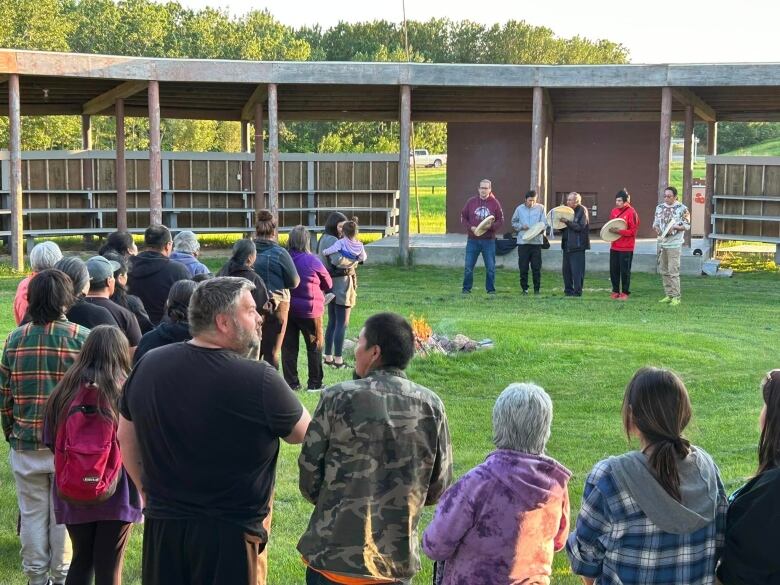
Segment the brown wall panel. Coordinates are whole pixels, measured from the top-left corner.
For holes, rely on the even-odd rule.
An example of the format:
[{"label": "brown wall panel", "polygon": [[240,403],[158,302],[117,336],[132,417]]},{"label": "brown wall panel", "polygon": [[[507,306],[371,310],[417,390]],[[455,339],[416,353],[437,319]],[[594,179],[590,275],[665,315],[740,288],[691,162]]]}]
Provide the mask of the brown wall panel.
[{"label": "brown wall panel", "polygon": [[492,179],[494,192],[501,203],[505,214],[510,219],[515,207],[519,204],[530,183],[530,147],[531,129],[529,123],[448,123],[448,143],[446,229],[447,233],[458,233],[463,231],[460,221],[460,213],[467,200],[477,193],[479,181],[484,178]]},{"label": "brown wall panel", "polygon": [[555,125],[553,135],[553,146],[550,193],[575,191],[594,194],[598,213],[590,219],[594,227],[603,225],[614,205],[614,196],[623,186],[632,194],[632,202],[640,217],[639,237],[653,237],[652,222],[657,199],[658,155],[660,146],[659,127],[657,123],[564,123]]}]

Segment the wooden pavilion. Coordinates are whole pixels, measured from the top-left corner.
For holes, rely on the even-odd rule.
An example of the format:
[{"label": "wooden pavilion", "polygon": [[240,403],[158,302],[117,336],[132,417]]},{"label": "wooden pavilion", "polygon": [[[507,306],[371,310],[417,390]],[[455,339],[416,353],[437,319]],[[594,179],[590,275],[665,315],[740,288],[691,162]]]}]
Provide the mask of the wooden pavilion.
[{"label": "wooden pavilion", "polygon": [[[280,120],[391,120],[400,122],[400,151],[397,167],[397,188],[400,193],[399,256],[406,263],[409,252],[409,140],[412,121],[448,122],[447,231],[457,231],[459,209],[482,177],[492,177],[496,193],[507,194],[505,204],[517,202],[527,188],[535,189],[550,206],[567,190],[579,190],[598,218],[606,216],[618,188],[629,186],[647,229],[649,214],[668,182],[672,121],[684,121],[685,151],[683,200],[690,205],[692,189],[692,135],[695,120],[708,123],[707,154],[716,154],[717,121],[780,121],[780,64],[537,66],[396,63],[265,62],[165,59],[7,50],[0,50],[0,114],[10,117],[7,189],[13,266],[21,269],[23,257],[21,115],[81,115],[83,148],[91,151],[90,118],[95,115],[116,115],[116,228],[127,229],[126,155],[124,145],[124,116],[148,116],[150,131],[148,163],[149,222],[163,221],[162,156],[160,145],[160,118],[240,120],[244,150],[248,149],[250,123],[256,134],[252,182],[257,190],[267,184],[269,207],[278,210],[280,157],[278,144]],[[723,225],[761,225],[757,238],[780,243],[780,214],[773,207],[780,197],[761,183],[761,214],[741,214],[754,219],[723,217]],[[708,214],[704,224],[713,226],[709,237],[731,237],[711,220],[714,198],[740,195],[716,192],[716,163],[707,166]],[[268,166],[263,165],[262,128],[268,120]],[[741,177],[747,182],[747,161],[723,161],[724,166],[744,166]],[[260,207],[265,199],[254,197],[254,206]]]}]

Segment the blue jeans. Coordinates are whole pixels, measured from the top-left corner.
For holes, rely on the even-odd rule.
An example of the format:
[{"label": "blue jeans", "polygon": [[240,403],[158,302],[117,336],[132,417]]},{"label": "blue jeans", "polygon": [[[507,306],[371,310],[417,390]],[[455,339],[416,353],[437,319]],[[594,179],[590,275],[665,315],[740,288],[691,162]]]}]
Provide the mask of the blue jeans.
[{"label": "blue jeans", "polygon": [[464,292],[470,292],[473,285],[473,279],[474,267],[481,252],[486,269],[486,288],[487,292],[495,292],[495,266],[496,246],[495,239],[481,240],[468,238],[467,242],[465,258],[465,266],[463,284],[462,288]]},{"label": "blue jeans", "polygon": [[351,308],[346,306],[338,305],[333,301],[327,305],[328,311],[328,323],[325,332],[323,353],[326,355],[333,355],[340,358],[342,355],[346,331],[349,324],[349,319]]}]

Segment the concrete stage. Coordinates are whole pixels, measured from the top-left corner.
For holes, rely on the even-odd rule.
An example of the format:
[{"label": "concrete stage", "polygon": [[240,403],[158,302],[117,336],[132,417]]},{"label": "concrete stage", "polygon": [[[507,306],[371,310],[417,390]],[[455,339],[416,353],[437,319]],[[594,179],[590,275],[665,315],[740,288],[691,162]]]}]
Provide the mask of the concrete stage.
[{"label": "concrete stage", "polygon": [[[412,234],[410,238],[410,256],[412,264],[419,265],[450,267],[462,267],[464,262],[466,239],[465,234]],[[397,236],[390,236],[367,245],[368,264],[397,264],[399,242]],[[633,262],[632,271],[637,272],[656,273],[656,239],[637,239]],[[591,243],[591,250],[587,252],[587,271],[609,272],[609,243],[594,238]],[[693,251],[697,246],[695,240],[693,248],[683,250],[683,256],[681,260],[681,274],[692,275],[701,275],[702,265],[707,256],[707,249],[702,256],[694,256]],[[561,271],[561,261],[560,238],[551,240],[551,248],[543,251],[543,270],[554,271]],[[496,258],[498,266],[517,270],[517,252],[514,250],[508,254]],[[480,257],[477,266],[483,265]]]}]

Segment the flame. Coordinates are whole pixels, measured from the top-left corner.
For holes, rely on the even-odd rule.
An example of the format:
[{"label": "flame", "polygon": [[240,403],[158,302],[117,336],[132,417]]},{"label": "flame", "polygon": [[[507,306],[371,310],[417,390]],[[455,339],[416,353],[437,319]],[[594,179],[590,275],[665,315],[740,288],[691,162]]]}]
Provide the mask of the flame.
[{"label": "flame", "polygon": [[431,338],[433,331],[424,316],[416,317],[412,314],[410,318],[412,328],[416,339],[420,341],[427,341]]}]

